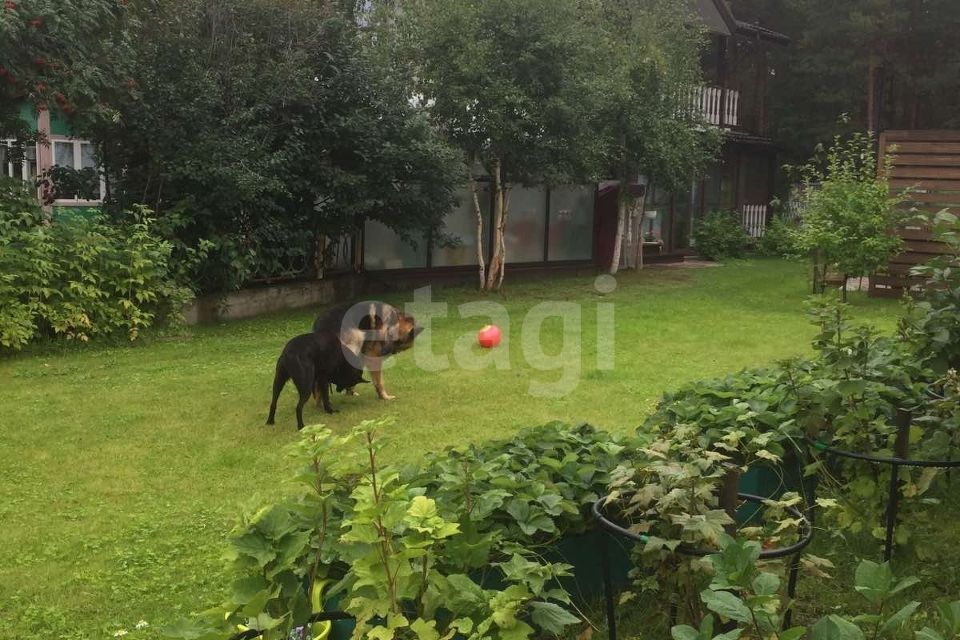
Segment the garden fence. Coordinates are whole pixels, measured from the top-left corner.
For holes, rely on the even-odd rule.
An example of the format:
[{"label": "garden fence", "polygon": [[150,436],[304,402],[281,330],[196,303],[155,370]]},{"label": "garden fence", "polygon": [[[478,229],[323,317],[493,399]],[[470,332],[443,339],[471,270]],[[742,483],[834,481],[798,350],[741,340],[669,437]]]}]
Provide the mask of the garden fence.
[{"label": "garden fence", "polygon": [[[907,191],[906,199],[901,206],[906,209],[931,214],[944,209],[960,209],[960,131],[925,130],[921,131],[888,131],[880,134],[878,170],[884,171],[887,157],[892,156],[889,183],[892,192]],[[906,224],[898,231],[904,242],[904,251],[892,259],[885,271],[871,278],[870,296],[901,297],[904,292],[919,287],[924,280],[909,273],[913,267],[946,253],[948,246],[935,240],[928,226],[919,221]]]}]

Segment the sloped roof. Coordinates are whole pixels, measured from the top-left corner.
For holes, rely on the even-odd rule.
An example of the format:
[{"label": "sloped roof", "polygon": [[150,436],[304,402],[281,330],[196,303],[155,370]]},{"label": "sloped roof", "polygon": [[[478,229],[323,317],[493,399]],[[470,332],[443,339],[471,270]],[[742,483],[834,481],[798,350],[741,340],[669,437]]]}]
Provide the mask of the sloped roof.
[{"label": "sloped roof", "polygon": [[737,29],[737,33],[754,38],[764,40],[778,44],[788,44],[792,41],[790,37],[757,24],[750,23],[736,19]]},{"label": "sloped roof", "polygon": [[727,36],[738,34],[779,44],[787,44],[791,41],[789,37],[785,35],[759,25],[739,20],[734,16],[725,0],[694,0],[693,4],[709,30],[712,32]]}]

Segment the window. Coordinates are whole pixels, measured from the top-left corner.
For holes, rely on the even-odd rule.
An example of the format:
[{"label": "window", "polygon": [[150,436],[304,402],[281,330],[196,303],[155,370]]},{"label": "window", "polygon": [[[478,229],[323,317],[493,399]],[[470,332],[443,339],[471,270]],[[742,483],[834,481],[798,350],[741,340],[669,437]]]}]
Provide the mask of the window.
[{"label": "window", "polygon": [[74,145],[72,142],[56,141],[53,144],[54,155],[53,153],[54,165],[74,169],[79,167],[74,167]]},{"label": "window", "polygon": [[62,204],[96,201],[100,200],[105,189],[103,178],[98,169],[93,144],[87,141],[55,137],[52,143],[53,166],[51,170],[55,201]]},{"label": "window", "polygon": [[[472,192],[468,188],[459,194],[459,206],[449,213],[444,220],[443,232],[458,239],[460,245],[453,247],[442,247],[434,246],[432,253],[432,266],[451,266],[474,265],[478,264],[477,255],[477,221]],[[478,194],[483,220],[483,238],[487,241],[489,230],[490,196],[489,187],[481,186],[481,190]],[[487,247],[483,246],[485,255]]]},{"label": "window", "polygon": [[505,233],[506,263],[542,262],[544,258],[544,231],[546,219],[546,189],[542,187],[529,188],[516,187],[511,190],[509,208]]},{"label": "window", "polygon": [[707,213],[713,210],[730,210],[734,209],[735,193],[735,177],[734,162],[723,161],[712,166],[706,173],[704,183],[704,206]]},{"label": "window", "polygon": [[365,225],[364,240],[364,265],[366,269],[371,271],[419,267],[427,267],[427,249],[426,242],[420,241],[415,248],[404,240],[388,227],[377,221],[368,220]]},{"label": "window", "polygon": [[592,256],[592,251],[595,190],[591,187],[569,187],[550,190],[549,236],[548,255],[549,261],[580,260],[589,260]]},{"label": "window", "polygon": [[31,144],[24,147],[22,156],[14,149],[14,140],[0,140],[0,173],[5,176],[33,182],[37,174],[37,157],[36,146]]}]

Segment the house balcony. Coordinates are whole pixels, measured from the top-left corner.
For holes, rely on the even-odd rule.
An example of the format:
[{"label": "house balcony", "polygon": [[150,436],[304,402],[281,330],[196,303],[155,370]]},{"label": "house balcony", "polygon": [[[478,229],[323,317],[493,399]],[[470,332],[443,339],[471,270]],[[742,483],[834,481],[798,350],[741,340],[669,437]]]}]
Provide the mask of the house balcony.
[{"label": "house balcony", "polygon": [[693,89],[691,99],[691,106],[695,113],[700,113],[707,123],[722,128],[733,128],[740,127],[740,91],[723,87],[709,86],[701,86]]}]

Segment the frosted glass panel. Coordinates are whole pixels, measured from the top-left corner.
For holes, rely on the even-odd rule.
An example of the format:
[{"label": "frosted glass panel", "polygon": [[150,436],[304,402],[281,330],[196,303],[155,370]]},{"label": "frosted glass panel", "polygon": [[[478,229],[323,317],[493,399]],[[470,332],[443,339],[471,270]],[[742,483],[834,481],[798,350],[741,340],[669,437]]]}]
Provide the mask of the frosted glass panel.
[{"label": "frosted glass panel", "polygon": [[592,258],[594,207],[594,187],[586,187],[554,188],[550,194],[549,240],[548,255],[550,261],[579,260],[588,260]]},{"label": "frosted glass panel", "polygon": [[381,270],[420,267],[425,267],[427,260],[427,251],[426,242],[418,242],[416,248],[403,240],[394,232],[380,222],[372,221],[367,221],[365,226],[364,245],[364,265],[367,270]]},{"label": "frosted glass panel", "polygon": [[[432,254],[432,266],[449,266],[472,265],[477,264],[477,221],[472,192],[468,189],[458,193],[459,205],[447,215],[444,221],[444,233],[459,238],[460,244],[455,247],[434,247]],[[484,251],[485,259],[489,241],[489,225],[490,197],[488,188],[483,187],[478,195],[483,217],[483,227]]]},{"label": "frosted glass panel", "polygon": [[96,163],[93,144],[88,143],[81,143],[81,168],[96,168]]},{"label": "frosted glass panel", "polygon": [[544,230],[546,214],[546,188],[525,188],[517,187],[511,190],[508,216],[505,234],[506,260],[508,263],[525,262],[543,262]]},{"label": "frosted glass panel", "polygon": [[76,168],[74,165],[74,144],[71,142],[54,142],[54,164],[63,167],[72,168]]}]

